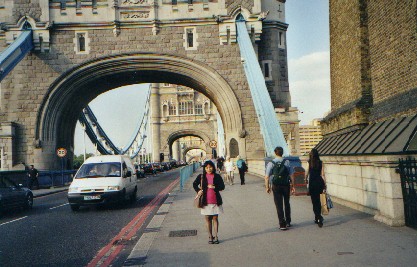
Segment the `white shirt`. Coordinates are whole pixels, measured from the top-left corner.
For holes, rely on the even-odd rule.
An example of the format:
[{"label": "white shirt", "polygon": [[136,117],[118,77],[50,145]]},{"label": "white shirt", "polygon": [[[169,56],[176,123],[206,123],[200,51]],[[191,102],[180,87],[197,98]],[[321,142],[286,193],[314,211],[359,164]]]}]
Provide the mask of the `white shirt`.
[{"label": "white shirt", "polygon": [[232,161],[226,161],[225,160],[224,165],[226,172],[229,172],[234,171],[234,165]]}]

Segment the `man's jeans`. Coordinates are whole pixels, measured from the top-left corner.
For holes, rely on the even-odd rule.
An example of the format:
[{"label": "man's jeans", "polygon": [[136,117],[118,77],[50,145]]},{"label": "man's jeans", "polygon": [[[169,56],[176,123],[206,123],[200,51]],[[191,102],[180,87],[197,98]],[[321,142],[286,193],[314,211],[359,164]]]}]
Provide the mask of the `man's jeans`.
[{"label": "man's jeans", "polygon": [[[277,210],[278,218],[280,226],[285,226],[285,225],[290,223],[291,221],[291,214],[290,201],[289,203],[290,197],[290,186],[280,185],[281,186],[272,185],[272,193],[273,191],[275,205]],[[284,213],[284,209],[283,205],[285,205],[285,216]]]}]

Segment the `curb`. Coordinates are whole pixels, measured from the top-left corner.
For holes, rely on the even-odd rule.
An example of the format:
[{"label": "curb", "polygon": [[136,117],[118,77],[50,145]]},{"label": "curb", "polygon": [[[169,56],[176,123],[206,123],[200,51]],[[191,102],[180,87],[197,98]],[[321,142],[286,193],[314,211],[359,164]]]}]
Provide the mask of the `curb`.
[{"label": "curb", "polygon": [[44,196],[53,194],[62,192],[67,191],[68,191],[68,188],[63,188],[65,189],[55,190],[57,191],[52,191],[44,193],[36,194],[37,195],[33,194],[33,198],[43,197]]}]

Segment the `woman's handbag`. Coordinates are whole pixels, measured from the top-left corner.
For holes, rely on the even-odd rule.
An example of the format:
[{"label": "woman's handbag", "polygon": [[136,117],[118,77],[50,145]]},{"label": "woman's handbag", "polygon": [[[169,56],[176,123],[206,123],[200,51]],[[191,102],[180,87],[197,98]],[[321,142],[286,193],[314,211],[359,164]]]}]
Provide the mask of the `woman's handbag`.
[{"label": "woman's handbag", "polygon": [[329,214],[329,210],[327,206],[327,202],[326,193],[322,193],[320,194],[321,210],[321,214],[323,215],[327,215]]},{"label": "woman's handbag", "polygon": [[[198,192],[194,200],[194,206],[197,208],[203,208],[203,192],[202,192],[199,194]],[[202,191],[202,177],[201,175],[201,178],[200,187]]]}]

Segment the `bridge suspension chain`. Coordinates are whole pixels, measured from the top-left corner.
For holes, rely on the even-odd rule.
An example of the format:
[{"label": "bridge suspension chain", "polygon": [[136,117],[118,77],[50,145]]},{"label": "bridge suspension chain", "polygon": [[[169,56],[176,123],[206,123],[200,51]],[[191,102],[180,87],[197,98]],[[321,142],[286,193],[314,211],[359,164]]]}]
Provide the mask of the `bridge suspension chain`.
[{"label": "bridge suspension chain", "polygon": [[133,135],[127,145],[120,149],[115,145],[102,128],[93,112],[89,106],[85,108],[79,118],[79,122],[83,125],[88,136],[99,152],[104,155],[110,155],[114,154],[119,155],[123,155],[127,154],[132,158],[136,157],[139,153],[143,145],[144,140],[147,136],[145,134],[148,122],[149,117],[150,103],[150,89],[149,89],[145,106],[145,110],[141,120],[138,124]]}]

